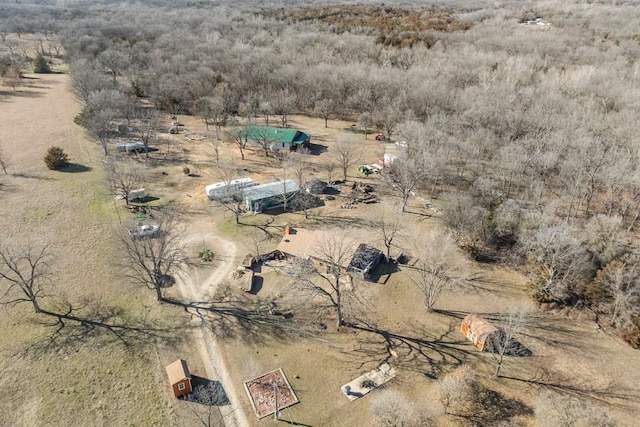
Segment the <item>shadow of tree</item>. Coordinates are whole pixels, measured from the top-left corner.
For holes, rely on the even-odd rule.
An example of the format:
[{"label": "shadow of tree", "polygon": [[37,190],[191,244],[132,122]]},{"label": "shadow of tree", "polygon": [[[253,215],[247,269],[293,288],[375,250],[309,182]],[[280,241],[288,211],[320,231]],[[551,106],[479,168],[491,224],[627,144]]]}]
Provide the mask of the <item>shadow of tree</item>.
[{"label": "shadow of tree", "polygon": [[[47,327],[52,328],[52,331],[42,338],[37,340],[29,345],[25,351],[39,355],[62,348],[73,346],[99,336],[109,336],[127,348],[154,342],[160,339],[164,342],[175,343],[182,339],[178,327],[160,327],[153,325],[144,317],[137,317],[119,307],[95,305],[80,307],[76,307],[68,304],[65,310],[56,311],[42,310],[37,321]],[[82,312],[82,314],[74,314],[74,312]]]},{"label": "shadow of tree", "polygon": [[[203,405],[225,406],[230,404],[230,402],[222,384],[218,381],[212,380],[202,377],[192,375],[191,379],[192,387],[195,392],[186,396],[185,400]],[[206,393],[199,393],[198,390],[206,390]]]},{"label": "shadow of tree", "polygon": [[72,173],[76,173],[87,172],[92,170],[92,168],[87,166],[75,163],[68,163],[65,167],[58,169],[61,172]]},{"label": "shadow of tree", "polygon": [[185,302],[173,299],[163,299],[167,303],[182,308],[190,315],[192,320],[196,318],[200,320],[201,324],[212,330],[220,338],[233,339],[237,338],[253,344],[265,344],[270,340],[282,341],[302,336],[309,336],[305,326],[294,321],[289,311],[279,311],[269,314],[269,301],[251,300],[227,292],[222,298],[218,298],[216,302]]},{"label": "shadow of tree", "polygon": [[451,414],[454,416],[468,420],[475,426],[495,426],[501,422],[505,422],[517,416],[533,416],[533,409],[518,399],[506,397],[497,391],[486,388],[481,388],[475,397],[474,408],[467,414]]},{"label": "shadow of tree", "polygon": [[438,378],[439,375],[452,367],[458,366],[464,363],[471,357],[478,357],[475,353],[465,350],[462,346],[466,343],[462,335],[454,337],[457,327],[452,323],[447,330],[437,336],[422,328],[412,331],[413,335],[398,333],[374,327],[355,325],[350,325],[353,329],[369,333],[370,337],[359,340],[359,348],[352,352],[355,357],[362,361],[360,367],[370,363],[378,364],[384,362],[390,362],[394,365],[410,371],[419,372],[432,379]]},{"label": "shadow of tree", "polygon": [[532,387],[540,389],[546,389],[570,395],[578,398],[585,399],[603,406],[612,407],[616,407],[628,410],[636,410],[640,402],[640,391],[637,389],[632,389],[613,383],[601,386],[597,386],[586,382],[577,385],[574,378],[565,377],[556,372],[552,372],[541,366],[531,379],[508,376],[499,376],[499,378],[526,383]]}]

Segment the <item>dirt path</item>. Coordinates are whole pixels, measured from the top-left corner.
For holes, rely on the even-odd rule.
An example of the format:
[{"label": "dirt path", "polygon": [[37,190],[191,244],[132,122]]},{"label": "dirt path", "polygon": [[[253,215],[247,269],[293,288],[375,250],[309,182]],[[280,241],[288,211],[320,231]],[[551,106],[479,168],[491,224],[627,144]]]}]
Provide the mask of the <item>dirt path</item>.
[{"label": "dirt path", "polygon": [[[217,264],[203,281],[193,268],[175,279],[178,289],[185,300],[197,302],[206,301],[214,295],[219,284],[224,281],[235,267],[237,249],[233,242],[223,239],[210,233],[203,235],[201,230],[210,229],[210,225],[192,223],[187,231],[184,241],[186,245],[204,240],[211,242],[215,239],[214,248]],[[198,317],[194,317],[192,335],[194,343],[198,345],[198,350],[208,378],[218,380],[222,384],[228,398],[229,404],[220,408],[227,427],[240,427],[249,426],[249,423],[241,409],[240,400],[240,395],[236,389],[224,361],[223,356],[216,341],[216,337],[204,321]]]}]

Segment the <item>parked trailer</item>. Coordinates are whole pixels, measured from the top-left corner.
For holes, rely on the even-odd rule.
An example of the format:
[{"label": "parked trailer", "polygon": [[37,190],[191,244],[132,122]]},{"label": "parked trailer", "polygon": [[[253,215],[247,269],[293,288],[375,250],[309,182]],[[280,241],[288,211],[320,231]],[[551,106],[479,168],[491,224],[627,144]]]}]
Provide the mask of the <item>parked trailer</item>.
[{"label": "parked trailer", "polygon": [[231,198],[234,194],[238,194],[242,189],[258,185],[258,183],[253,181],[251,178],[242,178],[229,181],[230,182],[221,182],[209,185],[205,187],[205,192],[210,200],[219,199],[226,199]]}]

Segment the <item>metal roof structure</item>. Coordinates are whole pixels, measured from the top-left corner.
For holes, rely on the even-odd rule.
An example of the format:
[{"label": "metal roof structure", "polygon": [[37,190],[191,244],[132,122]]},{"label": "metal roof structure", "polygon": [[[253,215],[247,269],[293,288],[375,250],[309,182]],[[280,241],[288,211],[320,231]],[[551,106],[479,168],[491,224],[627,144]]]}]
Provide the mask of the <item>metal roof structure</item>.
[{"label": "metal roof structure", "polygon": [[286,180],[284,181],[277,181],[247,188],[243,190],[243,195],[246,201],[247,200],[255,201],[277,196],[281,196],[286,193],[287,194],[294,193],[300,191],[299,187],[293,180]]},{"label": "metal roof structure", "polygon": [[258,126],[247,126],[239,133],[242,138],[261,141],[261,140],[279,143],[284,143],[301,145],[310,138],[308,135],[295,129]]}]

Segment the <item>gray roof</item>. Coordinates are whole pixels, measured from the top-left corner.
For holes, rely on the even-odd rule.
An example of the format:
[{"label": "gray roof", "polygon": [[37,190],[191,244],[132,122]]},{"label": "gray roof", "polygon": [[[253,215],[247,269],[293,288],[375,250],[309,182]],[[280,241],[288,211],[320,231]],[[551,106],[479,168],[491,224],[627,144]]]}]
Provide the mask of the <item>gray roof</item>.
[{"label": "gray roof", "polygon": [[291,180],[287,180],[283,181],[277,181],[248,188],[242,191],[245,198],[253,201],[281,195],[286,192],[288,194],[297,192],[300,190],[297,184]]}]

